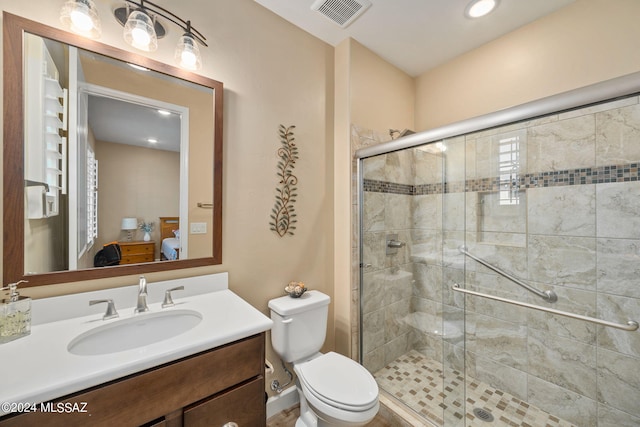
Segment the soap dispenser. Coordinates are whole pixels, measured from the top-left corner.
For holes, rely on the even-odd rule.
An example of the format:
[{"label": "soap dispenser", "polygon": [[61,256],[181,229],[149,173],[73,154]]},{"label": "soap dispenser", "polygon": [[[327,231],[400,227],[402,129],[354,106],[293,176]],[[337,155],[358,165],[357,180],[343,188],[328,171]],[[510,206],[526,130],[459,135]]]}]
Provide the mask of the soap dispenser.
[{"label": "soap dispenser", "polygon": [[4,343],[29,335],[31,331],[31,297],[20,296],[17,288],[19,284],[27,281],[22,280],[18,282],[10,284],[6,287],[1,288],[1,290],[9,290],[9,297],[4,299],[0,300],[0,344]]}]

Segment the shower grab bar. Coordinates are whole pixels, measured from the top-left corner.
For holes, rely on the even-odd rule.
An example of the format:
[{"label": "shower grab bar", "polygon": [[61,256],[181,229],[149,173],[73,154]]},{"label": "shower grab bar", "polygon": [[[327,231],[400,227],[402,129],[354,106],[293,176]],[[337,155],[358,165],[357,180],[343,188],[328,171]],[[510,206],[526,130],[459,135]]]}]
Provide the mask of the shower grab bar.
[{"label": "shower grab bar", "polygon": [[469,257],[488,268],[499,274],[540,297],[546,301],[552,303],[558,300],[557,294],[552,290],[544,290],[546,291],[539,290],[527,284],[508,273],[496,267],[468,252],[466,246],[462,245],[457,248],[461,253]]},{"label": "shower grab bar", "polygon": [[627,331],[636,331],[639,327],[639,323],[630,319],[626,324],[616,323],[577,314],[561,311],[559,310],[522,302],[473,291],[462,288],[456,283],[451,287],[454,291],[481,297],[506,303],[529,308],[541,311],[559,315],[601,325]]}]

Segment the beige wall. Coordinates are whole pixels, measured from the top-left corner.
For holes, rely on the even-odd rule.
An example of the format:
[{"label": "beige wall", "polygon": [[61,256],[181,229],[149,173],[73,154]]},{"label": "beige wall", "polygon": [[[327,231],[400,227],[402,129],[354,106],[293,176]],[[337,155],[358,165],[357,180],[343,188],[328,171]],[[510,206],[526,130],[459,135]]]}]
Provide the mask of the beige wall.
[{"label": "beige wall", "polygon": [[421,131],[498,110],[634,72],[640,70],[640,59],[638,42],[640,34],[637,18],[640,14],[640,0],[578,0],[569,6],[425,73],[417,78],[416,127]]},{"label": "beige wall", "polygon": [[[333,48],[281,19],[251,0],[221,0],[214,2],[178,2],[160,1],[178,15],[188,18],[207,38],[210,47],[202,49],[203,67],[200,74],[224,82],[224,152],[223,265],[147,275],[149,282],[192,275],[221,272],[229,272],[230,288],[267,315],[267,300],[282,295],[284,287],[289,280],[303,280],[311,287],[333,296]],[[300,156],[295,170],[299,179],[297,203],[298,223],[294,236],[280,238],[269,229],[269,215],[275,200],[277,150],[279,146],[278,128],[280,124],[296,126],[295,134]],[[63,1],[39,0],[27,3],[10,0],[0,0],[3,10],[60,28],[58,13]],[[136,277],[130,277],[36,288],[23,292],[36,297],[92,289],[135,284]],[[101,0],[97,2],[102,19],[103,35],[100,41],[126,50],[132,50],[122,41],[122,28],[111,16],[111,9],[122,2]],[[173,65],[173,53],[180,31],[170,26],[170,34],[159,42],[159,50],[147,56]],[[333,319],[331,315],[325,350],[334,347]],[[269,356],[279,369],[277,358],[269,351]],[[281,382],[287,381],[280,371]]]},{"label": "beige wall", "polygon": [[389,129],[414,129],[414,109],[416,96],[415,79],[387,62],[355,40],[350,40],[350,84],[351,122],[361,127],[388,134]]},{"label": "beige wall", "polygon": [[349,186],[344,184],[350,181],[351,160],[349,139],[350,131],[350,119],[351,115],[349,90],[350,84],[350,60],[351,44],[350,40],[346,40],[335,48],[335,118],[333,163],[334,167],[334,214],[334,292],[335,300],[334,309],[336,336],[335,349],[340,353],[353,356],[355,354],[351,346],[351,340],[352,326],[357,324],[357,317],[351,312],[352,300],[357,300],[357,296],[352,289],[354,283],[351,277],[351,262],[358,259],[351,253],[350,240],[352,233],[351,222],[343,219],[349,217],[351,195]]}]

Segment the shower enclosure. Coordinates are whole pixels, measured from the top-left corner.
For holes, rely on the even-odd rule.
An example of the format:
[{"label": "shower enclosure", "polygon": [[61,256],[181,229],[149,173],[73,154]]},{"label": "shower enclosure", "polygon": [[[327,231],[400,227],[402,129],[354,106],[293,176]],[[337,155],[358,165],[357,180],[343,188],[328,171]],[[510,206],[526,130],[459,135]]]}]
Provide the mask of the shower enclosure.
[{"label": "shower enclosure", "polygon": [[640,168],[640,76],[635,75],[357,151],[358,179],[360,276],[360,360],[375,376],[382,391],[424,418],[426,425],[447,426],[640,426],[640,334],[634,321],[640,320]]}]

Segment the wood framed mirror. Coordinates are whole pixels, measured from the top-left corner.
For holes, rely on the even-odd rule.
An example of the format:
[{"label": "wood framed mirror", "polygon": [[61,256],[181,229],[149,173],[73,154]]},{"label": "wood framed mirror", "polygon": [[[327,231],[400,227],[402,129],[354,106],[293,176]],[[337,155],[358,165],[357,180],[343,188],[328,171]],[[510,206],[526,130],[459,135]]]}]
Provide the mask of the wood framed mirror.
[{"label": "wood framed mirror", "polygon": [[[25,286],[37,286],[213,265],[222,263],[222,149],[223,83],[214,80],[5,12],[3,16],[4,51],[3,212],[3,284],[27,279]],[[135,164],[127,166],[124,160],[134,156],[115,154],[123,163],[108,167],[106,149],[95,150],[97,162],[87,164],[85,147],[77,135],[91,128],[91,141],[109,142],[95,138],[92,119],[82,118],[80,113],[70,114],[66,104],[53,115],[69,124],[66,131],[54,130],[61,140],[55,151],[56,178],[48,179],[49,159],[34,148],[30,134],[36,121],[25,91],[30,91],[27,39],[33,39],[53,51],[60,49],[68,65],[75,56],[80,72],[69,65],[63,81],[68,82],[74,74],[92,74],[88,81],[68,88],[59,98],[82,104],[82,99],[129,98],[139,106],[155,108],[156,102],[180,116],[178,152],[168,156],[179,159],[179,168],[171,185],[141,174],[154,166]],[[142,242],[122,246],[148,248],[154,245],[152,260],[130,257],[125,264],[96,267],[93,262],[96,252],[113,241]],[[133,64],[144,69],[116,79],[137,89],[148,85],[151,80],[161,80],[162,87],[128,95],[121,86],[111,87],[90,71],[93,62],[94,69],[103,69],[102,75],[118,73]],[[167,259],[161,251],[160,230],[168,226],[159,218],[174,218],[176,238],[182,240],[178,259]],[[126,219],[136,222],[153,222],[156,233],[147,241],[142,230],[123,230]],[[44,157],[44,178],[32,177],[33,158]],[[165,199],[177,200],[179,206],[148,208]],[[132,194],[134,187],[148,197],[142,201]],[[128,170],[136,172],[122,182],[117,178]],[[121,191],[114,197],[106,198],[110,187]],[[179,94],[168,101],[165,95],[172,91]],[[100,178],[96,178],[97,172],[87,172],[97,164]],[[87,177],[93,177],[98,185],[87,184]],[[119,122],[106,128],[126,127]],[[127,232],[137,234],[133,239],[125,237]],[[95,190],[93,203],[88,188]],[[38,130],[43,126],[47,132],[49,124],[35,126]],[[189,103],[196,98],[205,100],[193,104]],[[90,218],[95,218],[95,229],[91,224]],[[44,148],[50,144],[45,137]],[[88,107],[79,110],[94,111]],[[94,113],[101,117],[108,114]]]}]

